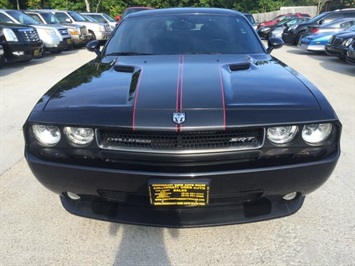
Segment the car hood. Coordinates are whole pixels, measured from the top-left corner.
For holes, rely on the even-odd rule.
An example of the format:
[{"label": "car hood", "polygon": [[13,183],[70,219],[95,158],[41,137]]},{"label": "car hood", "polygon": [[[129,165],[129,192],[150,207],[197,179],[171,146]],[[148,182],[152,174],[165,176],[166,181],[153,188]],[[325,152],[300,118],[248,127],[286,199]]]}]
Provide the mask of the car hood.
[{"label": "car hood", "polygon": [[[99,124],[104,120],[109,124],[116,119],[116,123],[124,123],[139,127],[173,125],[172,120],[173,113],[186,113],[186,119],[185,126],[202,127],[212,122],[216,127],[225,127],[232,123],[235,115],[242,124],[249,123],[254,119],[254,123],[277,123],[280,117],[287,117],[286,121],[290,121],[296,112],[295,120],[305,120],[301,113],[308,114],[312,109],[315,119],[320,119],[321,104],[315,97],[319,92],[299,74],[268,55],[262,55],[253,57],[224,55],[170,55],[168,56],[129,56],[113,58],[104,58],[101,62],[93,60],[74,72],[54,86],[40,101],[36,109],[57,114],[67,112],[75,120],[75,114],[86,115],[92,114],[90,121],[94,122],[93,116],[98,117],[96,123]],[[285,112],[290,112],[290,117],[285,116]],[[80,122],[89,118],[81,117]],[[170,120],[168,124],[164,119]]]}]

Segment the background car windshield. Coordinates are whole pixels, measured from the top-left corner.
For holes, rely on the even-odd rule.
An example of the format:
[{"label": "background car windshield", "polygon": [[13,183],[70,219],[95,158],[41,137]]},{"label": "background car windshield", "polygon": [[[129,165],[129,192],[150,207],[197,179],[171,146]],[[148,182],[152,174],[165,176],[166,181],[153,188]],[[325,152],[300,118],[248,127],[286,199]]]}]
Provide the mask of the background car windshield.
[{"label": "background car windshield", "polygon": [[74,21],[79,22],[83,22],[88,21],[88,20],[78,13],[76,12],[71,12],[73,11],[69,12],[68,12],[71,17],[72,17]]},{"label": "background car windshield", "polygon": [[210,53],[231,54],[240,54],[263,53],[264,51],[261,44],[258,40],[253,29],[243,16],[239,16],[199,15],[186,14],[177,16],[153,16],[129,17],[123,21],[106,47],[105,54],[127,53],[148,54],[160,55],[161,54],[206,54]]},{"label": "background car windshield", "polygon": [[105,14],[101,14],[109,21],[112,22],[116,22],[115,19],[114,19],[108,15],[104,13]]},{"label": "background car windshield", "polygon": [[60,21],[51,13],[42,13],[42,16],[45,21],[49,24],[60,24]]},{"label": "background car windshield", "polygon": [[22,24],[29,25],[38,25],[39,23],[35,20],[29,16],[22,12],[20,11],[10,10],[5,12],[7,12],[7,13]]}]

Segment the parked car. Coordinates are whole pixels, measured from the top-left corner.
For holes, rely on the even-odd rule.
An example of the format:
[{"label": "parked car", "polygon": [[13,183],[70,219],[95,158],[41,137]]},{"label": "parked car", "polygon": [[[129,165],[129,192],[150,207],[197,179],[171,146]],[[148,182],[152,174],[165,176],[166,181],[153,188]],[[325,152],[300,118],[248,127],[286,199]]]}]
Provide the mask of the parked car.
[{"label": "parked car", "polygon": [[325,12],[318,15],[309,20],[310,21],[305,22],[292,26],[286,31],[282,34],[282,39],[283,37],[284,42],[289,43],[298,44],[298,43],[301,38],[306,32],[308,26],[312,26],[325,24],[338,19],[347,18],[354,18],[355,16],[355,9],[341,9],[341,10]]},{"label": "parked car", "polygon": [[138,12],[143,11],[154,9],[155,8],[150,7],[140,6],[134,6],[132,7],[127,7],[124,11],[122,17],[122,19],[126,17],[127,15]]},{"label": "parked car", "polygon": [[344,60],[346,59],[347,52],[350,46],[355,38],[355,25],[353,25],[345,30],[336,34],[332,35],[329,41],[325,46],[325,53],[331,56],[336,56],[341,59]]},{"label": "parked car", "polygon": [[111,34],[112,31],[110,25],[107,23],[94,22],[90,21],[75,11],[60,11],[56,10],[51,12],[58,18],[61,23],[69,23],[82,25],[86,26],[87,29],[90,35],[92,40],[107,40]]},{"label": "parked car", "polygon": [[353,40],[348,49],[345,60],[346,60],[347,63],[351,64],[355,64],[355,40]]},{"label": "parked car", "polygon": [[68,29],[68,31],[71,36],[72,42],[75,47],[79,47],[86,44],[87,42],[91,40],[91,35],[89,35],[86,26],[84,25],[65,23],[61,23],[50,11],[46,10],[47,11],[41,10],[29,10],[24,12],[41,24],[60,24]]},{"label": "parked car", "polygon": [[[267,26],[261,26],[257,31],[258,35],[263,39],[267,39],[272,36],[274,36],[272,34],[275,29],[280,29],[279,31],[275,31],[277,32],[284,31],[284,29],[298,23],[300,23],[304,21],[309,18],[288,18],[280,21],[273,25]],[[278,37],[282,37],[282,33],[279,33],[280,36]]]},{"label": "parked car", "polygon": [[271,50],[282,47],[282,39],[269,39],[267,49],[243,14],[229,9],[205,8],[172,8],[137,12],[123,19],[103,48],[103,41],[94,40],[88,43],[87,48],[97,54],[97,58],[89,62],[62,80],[40,99],[30,114],[23,128],[25,139],[25,157],[32,172],[45,187],[59,195],[65,209],[74,214],[108,221],[146,225],[176,227],[206,226],[258,221],[291,215],[301,208],[306,195],[317,189],[329,178],[339,158],[341,125],[333,109],[322,93],[303,76],[270,55]]},{"label": "parked car", "polygon": [[0,45],[0,69],[5,63],[5,59],[4,50],[2,45]]},{"label": "parked car", "polygon": [[282,35],[284,31],[285,31],[292,26],[296,25],[309,20],[308,16],[307,18],[298,18],[292,19],[286,22],[286,23],[279,26],[276,26],[277,24],[275,26],[275,28],[274,28],[270,31],[269,36],[268,38],[273,37],[282,38]]},{"label": "parked car", "polygon": [[81,12],[80,14],[86,17],[89,17],[95,20],[96,22],[107,23],[111,26],[111,30],[112,30],[116,27],[117,23],[117,21],[113,18],[105,13],[101,13],[87,12]]},{"label": "parked car", "polygon": [[252,14],[248,13],[243,13],[243,14],[249,21],[253,26],[253,27],[256,31],[258,24],[257,20],[256,22]]},{"label": "parked car", "polygon": [[[6,62],[22,62],[29,61],[35,57],[41,57],[43,52],[43,43],[40,39],[36,29],[33,27],[27,25],[8,23],[4,23],[0,22],[0,44],[2,47],[4,53],[3,55],[2,62],[3,64],[6,58]],[[0,15],[1,18],[1,12]]]},{"label": "parked car", "polygon": [[0,9],[0,22],[22,24],[27,25],[35,27],[37,31],[39,36],[44,44],[44,49],[53,53],[58,53],[64,50],[67,50],[71,48],[71,40],[70,35],[65,27],[58,25],[42,25],[23,12],[18,10],[8,10]]},{"label": "parked car", "polygon": [[60,25],[44,25],[39,23],[23,12],[18,10],[8,10],[0,9],[0,22],[10,23],[14,23],[27,25],[35,27],[41,40],[43,41],[45,50],[54,53],[59,53],[63,51],[63,50],[67,50],[71,48],[72,44],[71,40],[71,36],[66,28]]},{"label": "parked car", "polygon": [[355,17],[353,18],[347,18],[333,21],[329,23],[321,25],[317,27],[311,27],[307,32],[301,39],[298,45],[298,47],[305,49],[309,51],[320,51],[325,52],[325,46],[331,38],[335,33],[345,31],[343,30],[355,24]]},{"label": "parked car", "polygon": [[299,18],[310,18],[310,16],[309,14],[299,13],[290,13],[286,14],[283,14],[279,15],[272,19],[268,21],[266,21],[259,23],[257,28],[259,29],[261,27],[266,26],[270,26],[274,25],[279,22],[286,19]]}]

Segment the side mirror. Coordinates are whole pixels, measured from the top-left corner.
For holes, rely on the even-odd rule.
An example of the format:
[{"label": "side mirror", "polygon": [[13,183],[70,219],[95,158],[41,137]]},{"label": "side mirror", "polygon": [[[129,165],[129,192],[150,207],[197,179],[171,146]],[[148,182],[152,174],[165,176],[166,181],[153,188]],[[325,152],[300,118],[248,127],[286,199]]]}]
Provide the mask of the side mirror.
[{"label": "side mirror", "polygon": [[72,23],[72,20],[68,18],[66,18],[65,21],[67,23]]},{"label": "side mirror", "polygon": [[267,52],[268,53],[270,54],[271,53],[273,49],[277,49],[282,47],[284,45],[284,41],[280,38],[272,37],[268,39],[268,43]]},{"label": "side mirror", "polygon": [[89,42],[88,42],[86,46],[87,50],[91,52],[95,52],[97,56],[101,56],[101,54],[100,47],[104,45],[106,42],[106,40],[93,40]]}]

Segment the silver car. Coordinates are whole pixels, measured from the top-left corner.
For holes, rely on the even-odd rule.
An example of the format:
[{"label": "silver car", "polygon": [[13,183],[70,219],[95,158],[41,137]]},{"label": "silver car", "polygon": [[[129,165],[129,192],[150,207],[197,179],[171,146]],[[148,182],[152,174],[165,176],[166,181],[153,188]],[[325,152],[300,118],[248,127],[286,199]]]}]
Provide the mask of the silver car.
[{"label": "silver car", "polygon": [[45,50],[54,53],[59,53],[64,50],[68,50],[71,49],[72,45],[71,35],[69,33],[67,28],[60,25],[45,25],[41,24],[23,12],[18,10],[10,10],[0,9],[0,22],[20,24],[28,25],[32,26],[36,28],[40,38],[44,44]]},{"label": "silver car", "polygon": [[37,21],[41,24],[59,24],[67,28],[71,36],[72,40],[74,46],[77,47],[81,46],[85,44],[90,40],[91,40],[91,36],[88,32],[86,26],[84,25],[65,23],[61,23],[50,11],[42,10],[30,10],[24,12],[27,14]]},{"label": "silver car", "polygon": [[91,39],[95,40],[107,40],[110,36],[112,31],[110,25],[107,23],[92,22],[88,20],[77,12],[73,11],[60,11],[56,10],[51,12],[58,18],[61,23],[70,23],[75,24],[84,25],[87,27],[88,31],[91,36]]}]

